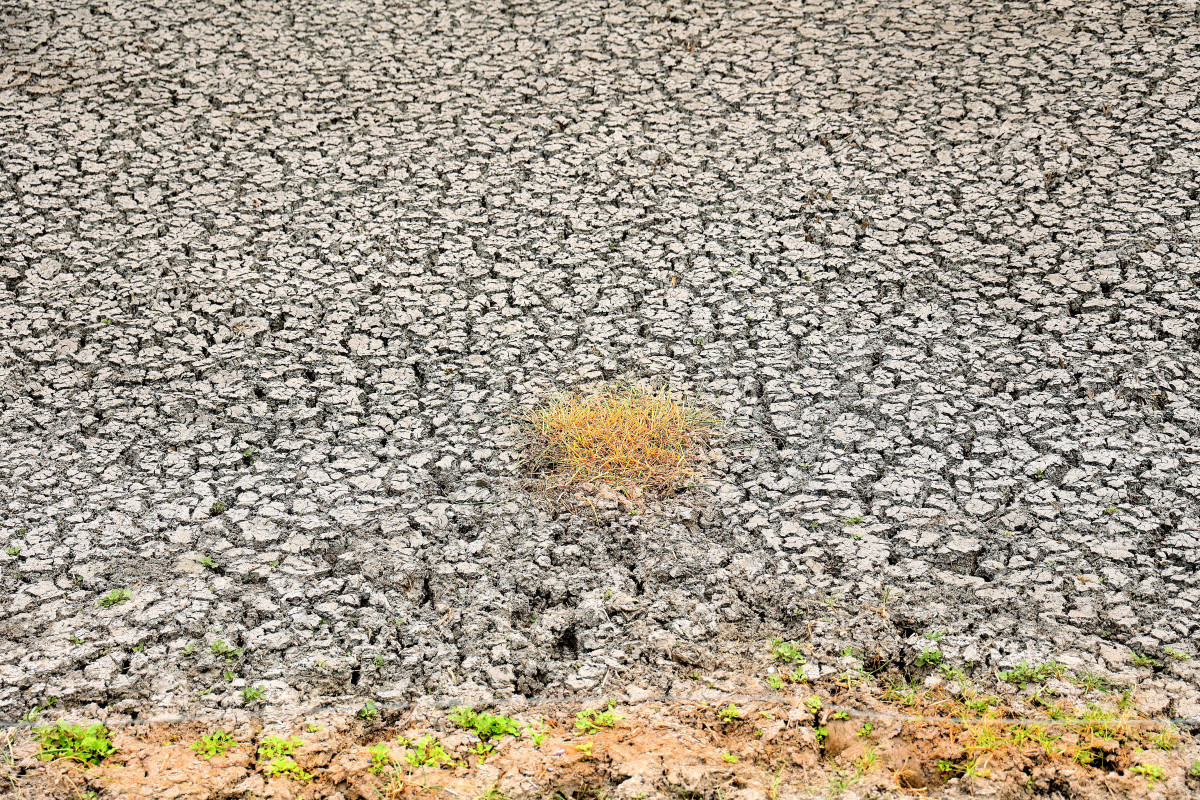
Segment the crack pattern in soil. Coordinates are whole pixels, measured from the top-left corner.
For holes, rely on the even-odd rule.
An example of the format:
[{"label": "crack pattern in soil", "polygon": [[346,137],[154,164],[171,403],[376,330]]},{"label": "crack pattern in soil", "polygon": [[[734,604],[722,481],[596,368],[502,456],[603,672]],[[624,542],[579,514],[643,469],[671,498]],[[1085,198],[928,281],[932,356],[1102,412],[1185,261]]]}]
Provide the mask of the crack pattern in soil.
[{"label": "crack pattern in soil", "polygon": [[[814,642],[809,668],[832,675],[844,649],[907,670],[933,642],[944,661],[981,673],[1052,659],[1157,693],[1173,717],[1200,719],[1200,476],[1200,262],[1196,257],[1197,3],[1160,3],[671,3],[364,3],[132,5],[36,0],[0,9],[0,493],[0,537],[0,713],[13,720],[44,698],[128,715],[153,708],[218,713],[247,704],[242,690],[261,685],[270,708],[350,695],[384,702],[463,694],[486,699],[663,689],[694,665],[732,664],[776,635]],[[709,455],[710,488],[656,514],[552,512],[521,493],[515,422],[549,391],[614,378],[660,380],[722,411],[733,434]]]}]

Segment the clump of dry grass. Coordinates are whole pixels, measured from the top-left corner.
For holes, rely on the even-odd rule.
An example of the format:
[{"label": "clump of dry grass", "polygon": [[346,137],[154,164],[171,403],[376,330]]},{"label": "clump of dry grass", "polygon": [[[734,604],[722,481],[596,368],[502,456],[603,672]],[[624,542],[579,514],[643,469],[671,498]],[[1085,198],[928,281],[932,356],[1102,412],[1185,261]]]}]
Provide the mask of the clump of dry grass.
[{"label": "clump of dry grass", "polygon": [[697,479],[697,456],[717,421],[710,413],[698,407],[682,403],[664,391],[651,391],[635,387],[608,387],[589,394],[574,393],[561,396],[535,410],[531,417],[530,467],[533,474],[544,479],[549,490],[565,491],[582,484],[604,484],[631,496],[649,495],[663,497]]}]

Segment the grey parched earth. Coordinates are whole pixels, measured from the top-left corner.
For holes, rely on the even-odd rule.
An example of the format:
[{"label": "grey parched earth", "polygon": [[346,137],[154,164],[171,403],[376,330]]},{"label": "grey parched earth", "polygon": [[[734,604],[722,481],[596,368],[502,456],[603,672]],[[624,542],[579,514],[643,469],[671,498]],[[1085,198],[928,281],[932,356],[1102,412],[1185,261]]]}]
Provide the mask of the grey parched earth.
[{"label": "grey parched earth", "polygon": [[[565,2],[480,0],[135,3],[7,0],[0,10],[0,713],[11,721],[37,701],[200,714],[243,706],[242,688],[262,685],[266,709],[330,700],[502,699],[667,690],[689,672],[748,665],[774,636],[810,643],[809,677],[845,669],[844,651],[924,677],[916,658],[929,647],[976,674],[1050,659],[1136,687],[1149,711],[1200,721],[1200,219],[1200,18],[1195,0],[1163,2]],[[598,515],[557,511],[523,491],[518,419],[548,393],[614,379],[657,381],[720,410],[730,432],[708,455],[709,488],[637,515],[600,497]]]}]

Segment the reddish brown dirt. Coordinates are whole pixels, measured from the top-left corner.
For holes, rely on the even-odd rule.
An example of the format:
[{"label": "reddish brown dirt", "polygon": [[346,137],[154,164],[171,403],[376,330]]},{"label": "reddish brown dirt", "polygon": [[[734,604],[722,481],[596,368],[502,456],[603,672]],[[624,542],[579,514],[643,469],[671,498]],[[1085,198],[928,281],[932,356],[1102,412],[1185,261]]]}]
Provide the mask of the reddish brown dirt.
[{"label": "reddish brown dirt", "polygon": [[[212,728],[201,723],[133,725],[113,730],[117,753],[97,767],[37,760],[38,744],[28,730],[11,730],[0,769],[0,794],[40,800],[90,798],[221,800],[360,800],[396,797],[531,800],[535,798],[641,800],[780,800],[803,797],[958,797],[1110,799],[1200,797],[1200,781],[1188,772],[1200,749],[1185,732],[1171,740],[1166,750],[1153,744],[1160,727],[1127,711],[1109,720],[1102,736],[1096,726],[1046,719],[1040,727],[963,719],[961,699],[940,690],[923,691],[902,703],[890,702],[886,690],[873,686],[793,685],[773,695],[751,697],[719,690],[723,683],[700,686],[689,701],[618,704],[619,722],[587,736],[574,730],[576,707],[561,704],[524,707],[513,714],[525,725],[547,734],[537,743],[531,734],[501,739],[483,761],[473,751],[480,739],[448,722],[444,711],[413,711],[393,723],[366,723],[349,716],[294,720],[292,727],[249,722],[231,732],[239,743],[225,756],[203,760],[189,746]],[[269,734],[298,737],[295,760],[313,779],[266,778],[256,758],[257,744]],[[453,762],[441,768],[408,766],[401,741],[436,736]],[[373,771],[368,746],[386,743],[392,764]],[[1015,701],[987,712],[1007,720],[1014,712]],[[1093,764],[1080,763],[1084,749],[1094,755]],[[1041,734],[1043,744],[1017,730]],[[737,711],[720,715],[733,702]]]}]

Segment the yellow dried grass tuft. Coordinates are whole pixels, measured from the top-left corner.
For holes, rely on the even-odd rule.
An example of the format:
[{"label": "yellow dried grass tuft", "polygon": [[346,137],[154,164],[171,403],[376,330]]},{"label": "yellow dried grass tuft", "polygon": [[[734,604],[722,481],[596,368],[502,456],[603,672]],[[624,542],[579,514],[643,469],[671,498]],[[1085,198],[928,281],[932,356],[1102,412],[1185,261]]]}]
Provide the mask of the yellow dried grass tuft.
[{"label": "yellow dried grass tuft", "polygon": [[644,494],[662,497],[695,481],[699,473],[695,466],[698,454],[715,424],[715,418],[703,409],[680,402],[665,391],[651,391],[635,387],[609,387],[590,394],[573,393],[559,397],[534,411],[531,417],[531,472],[545,480],[549,490],[567,490],[581,484],[604,484],[631,496]]}]

